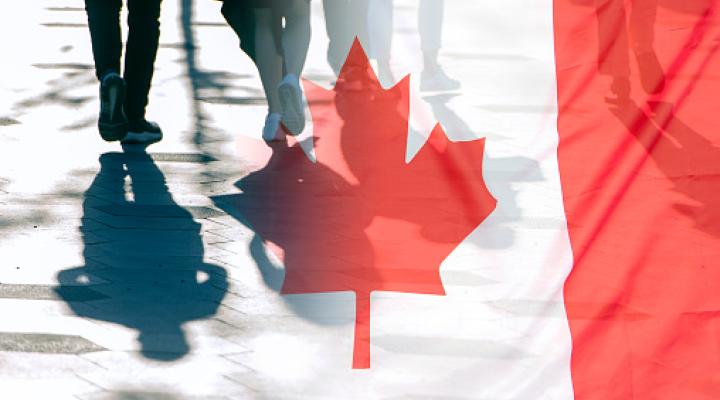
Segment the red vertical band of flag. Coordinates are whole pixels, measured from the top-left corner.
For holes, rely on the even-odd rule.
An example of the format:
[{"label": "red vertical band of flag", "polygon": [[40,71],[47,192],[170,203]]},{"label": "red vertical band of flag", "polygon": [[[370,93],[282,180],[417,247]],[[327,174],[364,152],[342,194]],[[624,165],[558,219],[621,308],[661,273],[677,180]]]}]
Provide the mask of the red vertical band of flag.
[{"label": "red vertical band of flag", "polygon": [[[573,386],[577,399],[674,399],[720,399],[720,51],[720,26],[717,1],[634,0],[556,0],[554,8],[559,111],[559,164],[574,265],[563,291],[573,340],[572,363]],[[663,74],[652,65],[652,51],[658,58]]]}]

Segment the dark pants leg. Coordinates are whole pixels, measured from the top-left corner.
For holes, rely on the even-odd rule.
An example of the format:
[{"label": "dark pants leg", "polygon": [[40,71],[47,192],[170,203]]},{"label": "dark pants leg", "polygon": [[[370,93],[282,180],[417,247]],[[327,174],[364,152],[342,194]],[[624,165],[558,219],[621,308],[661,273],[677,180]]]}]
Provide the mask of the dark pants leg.
[{"label": "dark pants leg", "polygon": [[87,13],[93,52],[95,62],[96,76],[100,79],[104,73],[110,70],[120,73],[120,62],[122,50],[122,44],[120,23],[119,18],[122,5],[122,0],[85,0],[85,5]]},{"label": "dark pants leg", "polygon": [[160,24],[159,20],[161,0],[128,0],[128,20],[129,32],[126,51],[124,77],[126,81],[127,91],[125,106],[125,112],[129,120],[144,118],[154,69],[154,64],[158,48],[160,32]]},{"label": "dark pants leg", "polygon": [[[125,113],[130,120],[144,118],[153,72],[153,67],[157,52],[160,32],[159,27],[159,20],[161,0],[128,0],[129,18],[128,16],[129,33],[126,52],[124,76],[127,87],[125,107]],[[122,0],[85,0],[97,78],[101,78],[105,73],[111,70],[119,73],[122,50],[122,43],[120,23],[119,19],[122,6]]]},{"label": "dark pants leg", "polygon": [[222,14],[228,24],[236,33],[240,41],[240,46],[245,53],[254,61],[256,61],[255,52],[255,22],[252,16],[251,8],[246,5],[243,0],[225,0],[221,9]]}]

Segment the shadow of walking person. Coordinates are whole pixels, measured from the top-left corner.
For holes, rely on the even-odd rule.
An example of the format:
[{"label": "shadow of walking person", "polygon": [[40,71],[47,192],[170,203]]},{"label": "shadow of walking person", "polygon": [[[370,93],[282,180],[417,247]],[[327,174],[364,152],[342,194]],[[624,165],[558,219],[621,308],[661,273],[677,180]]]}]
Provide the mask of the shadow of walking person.
[{"label": "shadow of walking person", "polygon": [[[295,279],[306,281],[321,280],[334,291],[352,290],[352,285],[347,283],[344,273],[359,267],[373,265],[372,249],[362,228],[368,225],[372,216],[355,203],[350,204],[359,188],[325,165],[311,162],[297,144],[289,146],[283,143],[272,144],[273,153],[266,166],[235,183],[243,193],[212,198],[218,206],[254,231],[255,235],[250,244],[250,253],[260,270],[264,283],[273,290],[281,292],[288,274],[297,275]],[[346,225],[341,236],[337,232],[336,220],[349,208],[355,208],[356,214],[345,221]],[[285,269],[275,265],[266,251],[265,244],[284,262]],[[363,276],[371,280],[372,270],[365,270]],[[311,320],[317,314],[311,313],[303,316]],[[341,258],[356,256],[360,258],[349,261]],[[315,322],[326,323],[332,321],[320,318]],[[303,310],[298,307],[297,312],[301,315]],[[289,306],[293,307],[292,301],[288,300]]]},{"label": "shadow of walking person", "polygon": [[718,162],[720,158],[720,147],[715,146],[712,141],[694,130],[676,116],[673,104],[668,102],[650,102],[647,107],[641,108],[635,103],[626,104],[620,108],[612,108],[611,112],[627,127],[629,133],[642,147],[646,154],[643,159],[650,157],[672,186],[673,190],[682,195],[672,208],[693,223],[694,227],[716,237],[720,237],[720,186]]},{"label": "shadow of walking person", "polygon": [[[121,153],[105,153],[100,158],[101,169],[85,194],[81,231],[84,243],[84,266],[62,271],[57,275],[61,286],[56,290],[77,316],[118,324],[138,331],[138,340],[144,357],[163,361],[177,360],[190,352],[190,347],[182,325],[188,322],[211,317],[215,314],[227,290],[226,270],[218,266],[204,263],[204,248],[200,234],[200,226],[188,211],[176,204],[169,192],[164,175],[147,152],[127,152]],[[77,287],[93,283],[98,278],[105,282],[91,287],[101,294],[101,299],[79,302],[73,293]],[[126,193],[126,183],[128,179],[132,190]]]},{"label": "shadow of walking person", "polygon": [[[444,295],[439,269],[442,262],[495,208],[496,201],[488,192],[482,177],[484,141],[450,142],[438,124],[427,143],[411,162],[406,162],[407,133],[409,109],[409,79],[388,91],[384,91],[375,77],[368,76],[361,86],[370,89],[365,95],[349,89],[326,90],[308,83],[306,87],[313,111],[315,163],[311,162],[297,144],[289,147],[283,144],[274,145],[272,156],[265,167],[237,182],[242,194],[213,198],[219,206],[255,231],[283,261],[286,273],[280,290],[281,294],[292,294],[353,291],[356,297],[354,368],[369,368],[370,294],[375,291]],[[355,42],[346,66],[362,64],[369,71],[369,62],[359,43]],[[262,273],[269,287],[276,287],[281,273],[271,268]],[[268,259],[257,251],[258,241],[252,240],[251,251],[262,271]]]},{"label": "shadow of walking person", "polygon": [[[492,234],[475,237],[474,243],[485,248],[512,248],[516,238],[516,230],[512,225],[524,220],[524,211],[519,202],[520,192],[514,186],[529,182],[541,182],[545,180],[538,161],[534,159],[520,156],[508,157],[499,157],[493,156],[490,150],[484,155],[485,173],[489,188],[498,201],[497,210],[488,221],[488,227],[493,226]],[[452,101],[458,94],[433,94],[435,95],[424,96],[423,100],[429,105],[436,120],[440,121],[449,132],[455,132],[467,134],[473,132],[473,128],[461,116],[457,111],[453,109]]]},{"label": "shadow of walking person", "polygon": [[[458,90],[461,86],[460,82],[448,76],[439,61],[439,56],[442,45],[442,32],[443,28],[445,4],[444,0],[420,0],[418,4],[418,29],[421,45],[423,62],[420,80],[420,91],[447,91]],[[371,51],[377,61],[380,81],[385,88],[395,84],[395,78],[391,66],[392,43],[394,34],[394,20],[395,6],[393,0],[368,0],[367,11],[368,34]]]},{"label": "shadow of walking person", "polygon": [[597,60],[600,74],[611,77],[611,82],[606,102],[619,104],[629,100],[632,86],[630,58],[630,50],[634,53],[637,64],[637,73],[639,77],[640,85],[647,94],[656,95],[662,92],[665,87],[665,73],[658,59],[655,48],[655,29],[658,0],[636,0],[632,2],[628,2],[621,0],[573,0],[576,4],[590,5],[594,7],[597,20],[598,48],[598,56]]}]

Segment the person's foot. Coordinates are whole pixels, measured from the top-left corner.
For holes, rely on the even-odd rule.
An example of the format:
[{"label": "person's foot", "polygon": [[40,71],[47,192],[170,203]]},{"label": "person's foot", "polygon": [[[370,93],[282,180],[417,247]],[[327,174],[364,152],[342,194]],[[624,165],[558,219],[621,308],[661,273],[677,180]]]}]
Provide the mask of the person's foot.
[{"label": "person's foot", "polygon": [[281,120],[283,124],[287,129],[291,135],[299,135],[304,130],[305,124],[305,117],[302,98],[302,93],[298,78],[293,74],[287,74],[278,86],[279,98],[282,109],[281,116]]},{"label": "person's foot", "polygon": [[421,85],[420,87],[421,91],[447,91],[460,89],[461,85],[459,81],[451,78],[445,73],[443,69],[438,67],[432,70],[433,71],[424,70],[421,75]]},{"label": "person's foot", "polygon": [[630,100],[630,96],[631,90],[630,81],[628,77],[614,77],[611,83],[610,88],[610,92],[611,96],[606,97],[606,102],[610,104],[622,104],[627,102]]},{"label": "person's foot", "polygon": [[155,123],[142,118],[142,119],[128,121],[127,134],[122,141],[123,144],[151,144],[162,140],[163,134],[161,128]]},{"label": "person's foot", "polygon": [[285,136],[280,126],[281,117],[281,113],[269,113],[266,117],[265,124],[263,129],[262,136],[263,140],[268,143],[273,142],[277,142],[285,140]]},{"label": "person's foot", "polygon": [[665,86],[665,75],[661,65],[654,51],[648,51],[643,53],[637,54],[637,59],[639,67],[641,82],[644,91],[649,94],[657,94],[663,91]]},{"label": "person's foot", "polygon": [[100,87],[100,101],[101,105],[98,123],[99,132],[102,138],[106,141],[115,141],[123,139],[126,135],[128,122],[123,110],[125,98],[125,83],[122,77],[116,72],[109,72],[102,77]]}]

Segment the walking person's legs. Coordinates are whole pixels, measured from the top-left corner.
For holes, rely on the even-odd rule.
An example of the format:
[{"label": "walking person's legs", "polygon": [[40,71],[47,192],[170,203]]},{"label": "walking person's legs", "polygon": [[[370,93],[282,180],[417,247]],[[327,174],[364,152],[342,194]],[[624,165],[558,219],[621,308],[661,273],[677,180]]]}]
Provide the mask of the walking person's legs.
[{"label": "walking person's legs", "polygon": [[445,0],[421,0],[419,5],[418,24],[424,61],[423,66],[423,71],[421,75],[421,90],[450,90],[457,89],[461,86],[459,82],[447,76],[439,64],[438,60],[440,51],[442,44],[442,35]]},{"label": "walking person's legs", "polygon": [[629,59],[629,43],[627,25],[627,14],[625,8],[625,2],[621,0],[595,0],[596,14],[598,21],[598,62],[600,74],[612,77],[610,92],[614,97],[608,99],[611,103],[623,102],[630,98],[630,83],[629,78],[630,74]]},{"label": "walking person's legs", "polygon": [[254,27],[256,22],[253,17],[252,8],[248,6],[244,0],[223,0],[223,5],[221,9],[221,13],[228,24],[231,27],[238,37],[241,49],[255,62],[255,29]]},{"label": "walking person's legs", "polygon": [[283,76],[283,62],[279,40],[276,36],[277,24],[282,23],[275,16],[271,7],[257,7],[251,6],[244,0],[223,0],[222,13],[226,21],[236,33],[240,41],[240,47],[250,57],[257,67],[265,94],[268,106],[268,112],[262,134],[263,139],[268,142],[285,138],[280,128],[281,113],[282,109],[277,92],[277,88]]},{"label": "walking person's legs", "polygon": [[444,0],[420,0],[418,15],[418,25],[421,42],[421,46],[424,58],[424,69],[431,70],[439,67],[437,62],[438,56],[442,43],[442,27],[444,16]]},{"label": "walking person's legs", "polygon": [[290,133],[299,134],[304,128],[304,110],[302,104],[302,96],[299,84],[299,77],[304,66],[310,39],[310,9],[308,0],[288,0],[281,6],[273,3],[251,5],[241,0],[225,0],[221,12],[240,39],[242,48],[250,57],[257,67],[268,104],[268,112],[263,130],[263,139],[269,142],[284,139],[284,134],[280,128],[280,122],[283,122]]},{"label": "walking person's legs", "polygon": [[[368,24],[367,20],[368,8],[368,0],[324,0],[323,5],[325,13],[326,28],[329,41],[327,56],[328,62],[338,78],[336,82],[336,88],[342,88],[350,90],[362,90],[368,71],[363,64],[353,65],[347,57],[356,37],[367,51],[368,47]],[[342,67],[346,68],[343,76],[339,76]]]},{"label": "walking person's legs", "polygon": [[337,77],[344,62],[345,57],[349,48],[348,42],[352,42],[350,38],[352,33],[348,27],[348,23],[352,21],[350,5],[352,0],[323,0],[323,6],[325,17],[326,32],[329,40],[327,52],[327,60]]},{"label": "walking person's legs", "polygon": [[290,0],[290,4],[284,11],[285,24],[282,33],[282,50],[285,76],[278,86],[278,93],[282,108],[281,115],[282,122],[291,134],[300,134],[305,126],[305,117],[299,78],[304,67],[311,37],[310,16],[310,5],[309,0]]},{"label": "walking person's legs", "polygon": [[278,24],[282,23],[270,8],[255,8],[253,12],[255,26],[254,35],[255,62],[258,69],[268,104],[268,110],[262,135],[263,139],[269,141],[284,140],[284,134],[280,126],[282,110],[278,88],[283,76],[283,61],[281,45],[277,36]]},{"label": "walking person's legs", "polygon": [[336,75],[338,75],[342,66],[345,64],[347,56],[355,38],[358,38],[367,51],[368,49],[368,24],[367,20],[368,8],[368,0],[323,0],[323,6],[325,14],[326,29],[329,40],[328,53],[328,62],[332,68]]},{"label": "walking person's legs", "polygon": [[87,14],[95,65],[96,75],[100,82],[100,101],[101,105],[98,123],[98,127],[102,138],[107,141],[121,140],[125,137],[127,129],[127,120],[123,111],[123,107],[125,96],[125,85],[123,80],[120,76],[120,62],[122,51],[121,31],[119,18],[123,0],[85,0],[85,6]]},{"label": "walking person's legs", "polygon": [[353,31],[353,40],[356,36],[367,51],[369,44],[368,20],[369,4],[369,0],[351,0],[351,16]]},{"label": "walking person's legs", "polygon": [[87,14],[97,79],[102,79],[105,73],[112,71],[120,74],[120,62],[122,50],[122,45],[121,30],[119,18],[122,5],[122,0],[85,0],[85,6]]},{"label": "walking person's legs", "polygon": [[254,37],[254,60],[259,72],[263,87],[268,103],[268,110],[270,114],[274,113],[278,114],[282,111],[277,90],[283,76],[283,59],[275,34],[276,24],[281,22],[275,20],[272,9],[268,8],[257,8],[253,10],[255,26]]},{"label": "walking person's legs", "polygon": [[633,0],[632,7],[629,18],[629,25],[631,44],[634,51],[639,54],[640,53],[654,51],[655,26],[657,14],[658,0]]},{"label": "walking person's legs", "polygon": [[126,51],[124,77],[127,85],[127,94],[125,104],[125,112],[129,121],[128,128],[128,134],[124,141],[130,143],[149,143],[159,141],[162,137],[162,132],[158,125],[145,119],[145,115],[154,69],[160,34],[160,18],[161,0],[128,0],[128,21],[129,31]]},{"label": "walking person's legs", "polygon": [[307,54],[311,36],[310,15],[310,4],[309,0],[292,0],[290,5],[285,12],[285,24],[282,35],[283,56],[285,65],[285,73],[300,76],[305,64]]},{"label": "walking person's legs", "polygon": [[368,7],[368,33],[370,44],[370,50],[377,62],[378,66],[378,76],[383,86],[388,87],[395,83],[390,64],[393,29],[393,21],[394,17],[393,6],[393,0],[369,0]]},{"label": "walking person's legs", "polygon": [[656,94],[661,92],[665,86],[665,75],[654,48],[655,24],[658,4],[658,0],[635,0],[632,4],[629,23],[630,41],[638,63],[641,81],[642,86],[646,93]]}]

